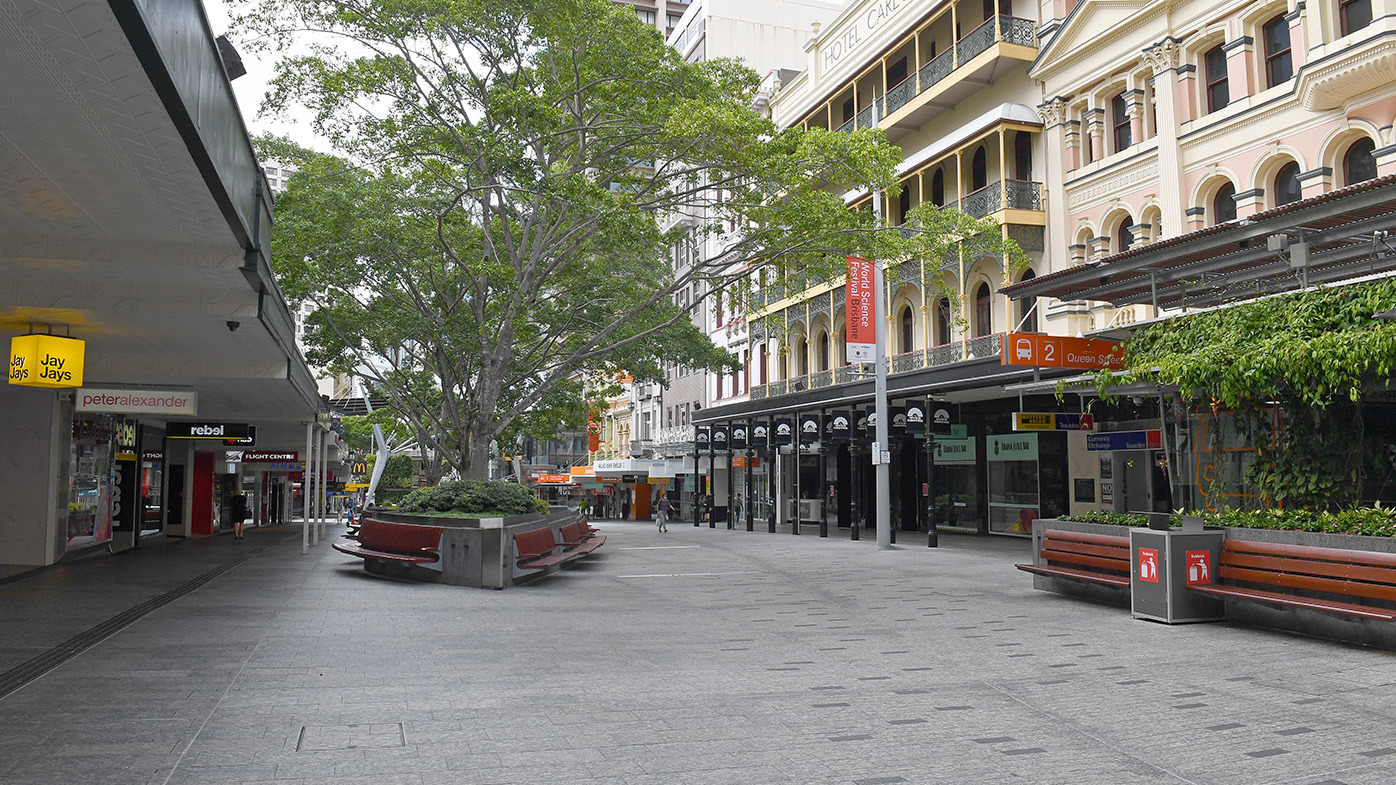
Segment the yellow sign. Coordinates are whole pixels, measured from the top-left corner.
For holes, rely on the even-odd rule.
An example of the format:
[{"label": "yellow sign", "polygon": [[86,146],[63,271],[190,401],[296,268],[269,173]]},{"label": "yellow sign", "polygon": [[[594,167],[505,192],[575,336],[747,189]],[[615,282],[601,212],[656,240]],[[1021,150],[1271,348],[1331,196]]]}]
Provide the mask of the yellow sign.
[{"label": "yellow sign", "polygon": [[345,483],[344,487],[346,491],[351,491],[364,490],[369,487],[369,483]]},{"label": "yellow sign", "polygon": [[85,341],[66,337],[43,334],[34,334],[14,337],[11,344],[11,356],[9,370],[9,384],[50,388],[82,387],[85,352]]},{"label": "yellow sign", "polygon": [[1056,430],[1056,419],[1054,413],[1041,413],[1015,412],[1014,417],[1014,431],[1039,430]]},{"label": "yellow sign", "polygon": [[367,462],[359,461],[352,464],[351,473],[358,476],[366,475],[368,472]]}]

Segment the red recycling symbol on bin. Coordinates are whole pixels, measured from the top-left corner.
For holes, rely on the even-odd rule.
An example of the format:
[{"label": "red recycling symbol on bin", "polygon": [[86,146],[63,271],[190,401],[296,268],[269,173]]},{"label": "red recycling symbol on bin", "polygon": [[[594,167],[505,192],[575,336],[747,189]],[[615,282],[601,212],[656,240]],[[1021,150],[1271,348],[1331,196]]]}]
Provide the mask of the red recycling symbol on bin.
[{"label": "red recycling symbol on bin", "polygon": [[1187,576],[1186,580],[1187,584],[1208,584],[1212,583],[1211,572],[1211,552],[1205,551],[1186,551]]},{"label": "red recycling symbol on bin", "polygon": [[1158,551],[1156,549],[1144,548],[1139,548],[1139,579],[1143,581],[1159,583]]}]

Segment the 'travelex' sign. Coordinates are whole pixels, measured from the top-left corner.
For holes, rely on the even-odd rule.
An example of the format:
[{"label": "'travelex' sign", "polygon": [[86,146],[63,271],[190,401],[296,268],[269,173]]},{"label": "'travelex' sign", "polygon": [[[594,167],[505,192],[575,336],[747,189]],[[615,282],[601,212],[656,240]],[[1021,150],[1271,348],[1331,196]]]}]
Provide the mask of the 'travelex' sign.
[{"label": "'travelex' sign", "polygon": [[77,339],[43,334],[15,336],[11,343],[11,353],[9,369],[9,383],[15,385],[51,388],[82,387],[85,355],[85,342]]},{"label": "'travelex' sign", "polygon": [[110,389],[104,388],[83,387],[75,392],[75,409],[79,411],[134,414],[154,414],[191,416],[197,414],[198,395],[195,391]]},{"label": "'travelex' sign", "polygon": [[166,426],[166,439],[242,439],[251,436],[250,426],[245,423],[190,422],[169,422]]}]

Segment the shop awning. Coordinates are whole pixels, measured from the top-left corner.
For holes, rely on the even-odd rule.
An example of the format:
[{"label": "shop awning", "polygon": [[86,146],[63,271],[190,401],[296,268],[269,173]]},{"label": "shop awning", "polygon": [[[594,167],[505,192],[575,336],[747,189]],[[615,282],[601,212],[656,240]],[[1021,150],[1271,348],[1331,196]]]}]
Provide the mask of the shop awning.
[{"label": "shop awning", "polygon": [[1002,288],[1003,293],[1018,300],[1045,297],[1106,302],[1116,306],[1151,304],[1163,309],[1200,308],[1226,302],[1396,271],[1396,174],[1339,189],[1234,221],[1126,250],[1094,263],[1070,268]]}]

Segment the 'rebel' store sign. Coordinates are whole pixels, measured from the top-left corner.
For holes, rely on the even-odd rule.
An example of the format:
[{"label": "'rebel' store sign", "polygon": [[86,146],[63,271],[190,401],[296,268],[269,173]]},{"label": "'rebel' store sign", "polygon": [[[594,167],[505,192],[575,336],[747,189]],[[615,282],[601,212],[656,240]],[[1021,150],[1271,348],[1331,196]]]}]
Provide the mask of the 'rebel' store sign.
[{"label": "'rebel' store sign", "polygon": [[194,422],[169,422],[166,426],[166,439],[245,439],[249,437],[251,428],[248,423]]}]

